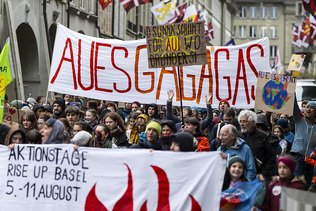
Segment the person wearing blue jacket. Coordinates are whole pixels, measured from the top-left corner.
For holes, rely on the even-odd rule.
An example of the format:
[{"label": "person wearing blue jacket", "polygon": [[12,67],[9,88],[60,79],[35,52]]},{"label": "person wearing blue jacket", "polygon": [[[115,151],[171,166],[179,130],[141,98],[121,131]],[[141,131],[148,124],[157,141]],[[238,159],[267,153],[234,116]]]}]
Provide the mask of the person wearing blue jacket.
[{"label": "person wearing blue jacket", "polygon": [[235,156],[239,156],[241,159],[245,161],[245,177],[250,181],[256,179],[256,168],[253,155],[250,148],[244,140],[238,137],[238,132],[235,126],[230,124],[227,124],[221,128],[219,137],[221,144],[221,146],[216,150],[222,152],[227,156],[227,160]]}]

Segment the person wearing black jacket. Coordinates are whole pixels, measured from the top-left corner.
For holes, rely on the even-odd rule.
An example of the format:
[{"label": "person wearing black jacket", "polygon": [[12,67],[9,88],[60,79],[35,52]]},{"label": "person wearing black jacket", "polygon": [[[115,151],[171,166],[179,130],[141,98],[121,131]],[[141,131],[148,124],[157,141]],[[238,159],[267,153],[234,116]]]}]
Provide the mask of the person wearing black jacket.
[{"label": "person wearing black jacket", "polygon": [[265,181],[263,180],[270,181],[272,176],[276,175],[276,155],[269,141],[269,138],[266,132],[256,128],[257,117],[255,113],[249,110],[244,110],[239,113],[238,119],[241,129],[241,130],[238,134],[240,138],[244,139],[251,149],[256,163],[257,171],[260,180]]}]

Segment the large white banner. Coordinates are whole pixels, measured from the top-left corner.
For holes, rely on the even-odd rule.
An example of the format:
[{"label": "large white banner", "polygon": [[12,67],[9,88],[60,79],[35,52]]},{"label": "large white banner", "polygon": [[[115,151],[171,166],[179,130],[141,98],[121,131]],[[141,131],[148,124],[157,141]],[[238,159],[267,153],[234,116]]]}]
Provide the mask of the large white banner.
[{"label": "large white banner", "polygon": [[[150,69],[148,67],[146,44],[145,39],[132,41],[124,41],[112,39],[104,39],[83,35],[70,30],[59,24],[57,31],[48,87],[49,91],[64,93],[91,98],[127,102],[138,101],[142,103],[150,103],[165,104],[167,99],[167,90],[171,89],[175,90],[176,95],[174,104],[179,106],[180,90],[178,83],[177,67]],[[207,47],[207,65],[199,65],[180,67],[181,83],[183,98],[183,105],[198,105],[205,108],[204,95],[213,94],[212,104],[217,105],[220,100],[227,100],[233,106],[241,108],[249,108],[254,106],[255,94],[255,88],[259,71],[270,71],[269,60],[269,42],[268,37],[238,46]],[[157,51],[159,51],[159,43],[156,43]]]},{"label": "large white banner", "polygon": [[192,153],[183,153],[128,149],[114,150],[91,148],[81,148],[75,152],[71,145],[16,145],[12,151],[5,146],[0,146],[0,190],[1,211],[38,210],[61,210],[74,211],[83,210],[87,211],[106,210],[205,210],[219,210],[220,196],[225,169],[225,162],[218,152]]}]

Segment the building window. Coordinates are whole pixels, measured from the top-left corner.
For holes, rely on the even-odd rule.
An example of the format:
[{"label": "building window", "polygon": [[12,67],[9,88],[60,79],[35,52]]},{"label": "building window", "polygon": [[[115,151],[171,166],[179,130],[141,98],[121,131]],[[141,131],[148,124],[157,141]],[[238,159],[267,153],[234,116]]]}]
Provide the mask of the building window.
[{"label": "building window", "polygon": [[240,8],[240,18],[246,18],[247,16],[247,8],[243,6]]},{"label": "building window", "polygon": [[255,19],[257,17],[256,12],[256,7],[255,6],[251,6],[250,9],[250,18]]},{"label": "building window", "polygon": [[277,19],[277,7],[271,7],[271,11],[270,15],[271,19]]},{"label": "building window", "polygon": [[96,14],[96,10],[95,7],[96,5],[94,0],[89,0],[89,13],[94,14]]},{"label": "building window", "polygon": [[240,26],[239,27],[239,36],[240,38],[244,38],[247,36],[245,34],[246,30],[246,26],[244,25]]},{"label": "building window", "polygon": [[255,38],[257,33],[257,31],[256,33],[257,27],[252,25],[251,27],[250,25],[249,32],[249,37],[251,38]]},{"label": "building window", "polygon": [[127,15],[127,29],[128,29],[133,32],[136,33],[138,33],[137,26],[137,20],[139,16],[138,12],[139,8],[138,9],[137,7],[129,11],[129,13]]},{"label": "building window", "polygon": [[261,6],[260,9],[260,18],[266,19],[267,17],[267,8],[265,6]]},{"label": "building window", "polygon": [[270,46],[270,58],[275,58],[277,55],[277,46]]},{"label": "building window", "polygon": [[267,26],[261,26],[260,29],[260,36],[261,38],[266,37],[267,37]]},{"label": "building window", "polygon": [[85,0],[80,0],[80,9],[85,10]]},{"label": "building window", "polygon": [[296,2],[296,16],[304,16],[305,14],[304,5],[303,7],[302,1],[298,1],[300,2]]},{"label": "building window", "polygon": [[277,30],[275,26],[270,26],[270,38],[277,38]]}]

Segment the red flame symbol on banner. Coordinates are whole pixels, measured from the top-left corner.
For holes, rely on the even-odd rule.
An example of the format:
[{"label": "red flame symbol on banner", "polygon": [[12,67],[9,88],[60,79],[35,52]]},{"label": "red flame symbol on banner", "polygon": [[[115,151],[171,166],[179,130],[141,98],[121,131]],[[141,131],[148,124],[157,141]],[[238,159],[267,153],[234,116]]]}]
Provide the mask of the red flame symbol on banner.
[{"label": "red flame symbol on banner", "polygon": [[[152,168],[156,174],[158,179],[158,202],[157,211],[170,211],[169,192],[170,192],[169,181],[167,174],[164,170],[157,166],[151,165]],[[128,165],[124,164],[128,170],[128,183],[127,188],[125,192],[121,198],[117,201],[113,208],[113,211],[124,210],[133,210],[133,182],[132,173]],[[109,211],[96,196],[96,184],[94,184],[89,193],[86,199],[85,207],[85,211]],[[191,210],[194,211],[200,211],[202,210],[199,204],[191,194],[189,196],[191,200],[191,205],[192,203]],[[147,199],[141,207],[139,211],[147,211]]]}]

